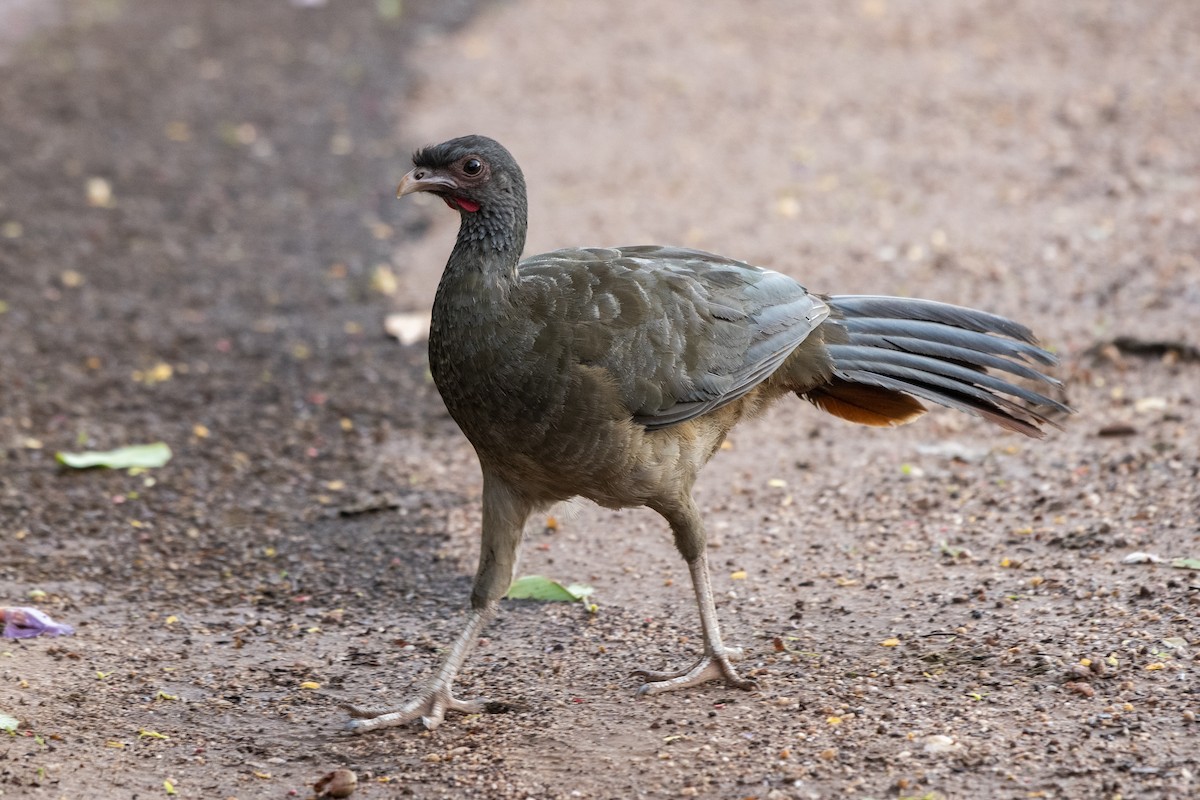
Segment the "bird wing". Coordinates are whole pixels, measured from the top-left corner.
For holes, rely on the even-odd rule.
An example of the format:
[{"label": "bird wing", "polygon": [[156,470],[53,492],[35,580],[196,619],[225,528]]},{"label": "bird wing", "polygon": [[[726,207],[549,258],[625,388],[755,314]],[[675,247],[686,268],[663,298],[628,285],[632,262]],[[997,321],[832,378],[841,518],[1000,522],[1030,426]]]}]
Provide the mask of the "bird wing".
[{"label": "bird wing", "polygon": [[577,364],[605,371],[634,420],[651,431],[695,418],[741,397],[772,374],[829,313],[827,305],[786,275],[707,253],[680,248],[642,246],[607,249],[566,249],[532,257],[518,267],[528,312],[536,329],[566,341],[569,358]]}]

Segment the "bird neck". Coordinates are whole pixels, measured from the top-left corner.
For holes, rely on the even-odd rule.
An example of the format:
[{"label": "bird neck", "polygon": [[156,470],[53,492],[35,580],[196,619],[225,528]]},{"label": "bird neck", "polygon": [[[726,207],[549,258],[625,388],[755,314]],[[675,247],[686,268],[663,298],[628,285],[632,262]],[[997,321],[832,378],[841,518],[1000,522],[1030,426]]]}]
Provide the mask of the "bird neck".
[{"label": "bird neck", "polygon": [[479,273],[490,282],[516,282],[517,266],[524,247],[527,228],[527,210],[523,197],[515,197],[511,204],[492,206],[485,205],[475,212],[460,211],[461,221],[455,246],[447,265],[445,278],[450,278],[452,273],[464,278],[471,273]]}]

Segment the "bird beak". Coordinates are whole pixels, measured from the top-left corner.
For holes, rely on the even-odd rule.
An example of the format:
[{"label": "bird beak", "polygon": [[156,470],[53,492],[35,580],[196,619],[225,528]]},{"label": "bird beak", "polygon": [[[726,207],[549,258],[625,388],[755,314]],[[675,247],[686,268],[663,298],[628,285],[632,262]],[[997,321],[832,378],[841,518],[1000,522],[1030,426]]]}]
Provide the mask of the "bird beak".
[{"label": "bird beak", "polygon": [[418,167],[405,174],[397,187],[397,198],[410,194],[423,191],[444,192],[456,189],[457,185],[451,178],[424,167]]}]

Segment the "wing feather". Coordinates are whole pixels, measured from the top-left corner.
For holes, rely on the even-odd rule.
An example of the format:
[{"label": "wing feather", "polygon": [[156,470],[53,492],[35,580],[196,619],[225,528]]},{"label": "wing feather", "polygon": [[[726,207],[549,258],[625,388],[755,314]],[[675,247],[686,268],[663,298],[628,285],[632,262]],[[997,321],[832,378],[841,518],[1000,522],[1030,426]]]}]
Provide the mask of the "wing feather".
[{"label": "wing feather", "polygon": [[[604,369],[617,386],[623,403],[633,420],[651,430],[677,425],[737,400],[769,377],[829,313],[827,305],[786,275],[707,253],[683,248],[641,247],[560,250],[525,260],[518,269],[527,287],[540,281],[553,286],[555,314],[530,322],[556,328],[553,335],[567,337],[567,352],[578,364]],[[535,317],[550,305],[533,302],[528,310]],[[565,328],[553,321],[572,320]]]}]

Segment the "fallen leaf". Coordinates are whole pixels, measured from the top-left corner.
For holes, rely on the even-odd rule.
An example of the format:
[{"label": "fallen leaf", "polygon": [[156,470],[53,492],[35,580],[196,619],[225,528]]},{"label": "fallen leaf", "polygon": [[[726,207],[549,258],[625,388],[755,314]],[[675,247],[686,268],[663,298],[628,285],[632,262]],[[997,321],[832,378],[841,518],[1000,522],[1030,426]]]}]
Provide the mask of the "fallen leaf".
[{"label": "fallen leaf", "polygon": [[572,584],[567,586],[546,577],[533,575],[521,577],[512,584],[506,596],[510,599],[526,599],[551,602],[572,602],[584,600],[594,592],[593,587],[581,584]]},{"label": "fallen leaf", "polygon": [[[4,623],[2,634],[4,638],[19,639],[35,637],[41,635],[54,636],[74,634],[74,629],[69,625],[55,622],[51,617],[38,609],[30,607],[0,607],[0,622]],[[30,592],[31,597],[35,597],[34,593]]]},{"label": "fallen leaf", "polygon": [[380,263],[374,268],[370,281],[372,290],[380,294],[390,296],[395,294],[398,289],[398,281],[396,275],[389,265]]},{"label": "fallen leaf", "polygon": [[162,441],[150,444],[129,446],[107,451],[87,451],[78,453],[56,452],[56,459],[62,464],[70,468],[81,469],[100,467],[115,469],[162,467],[171,459],[172,453],[168,445]]},{"label": "fallen leaf", "polygon": [[131,374],[131,378],[136,382],[150,386],[170,380],[173,376],[174,372],[174,368],[169,364],[165,362],[159,362],[151,368],[147,370],[134,370]]},{"label": "fallen leaf", "polygon": [[1196,570],[1200,570],[1200,558],[1176,558],[1171,561],[1171,566],[1175,568]]},{"label": "fallen leaf", "polygon": [[0,712],[0,731],[6,731],[11,732],[16,730],[19,724],[19,720],[5,713]]}]

